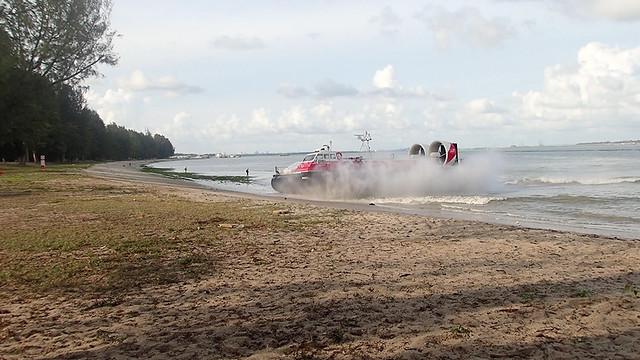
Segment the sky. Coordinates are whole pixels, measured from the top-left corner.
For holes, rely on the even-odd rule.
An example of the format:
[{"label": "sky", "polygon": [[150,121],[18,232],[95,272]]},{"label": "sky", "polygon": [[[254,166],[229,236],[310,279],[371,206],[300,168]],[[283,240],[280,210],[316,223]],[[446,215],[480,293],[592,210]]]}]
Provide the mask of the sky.
[{"label": "sky", "polygon": [[184,0],[114,0],[110,27],[119,34],[113,49],[120,56],[118,66],[99,66],[100,77],[86,81],[88,106],[98,112],[104,121],[142,132],[147,130],[168,137],[178,153],[269,153],[311,151],[331,141],[336,150],[360,149],[360,142],[354,135],[370,131],[372,149],[393,150],[438,140],[457,142],[461,148],[555,145],[640,139],[640,0],[445,0],[441,1],[315,0]]}]

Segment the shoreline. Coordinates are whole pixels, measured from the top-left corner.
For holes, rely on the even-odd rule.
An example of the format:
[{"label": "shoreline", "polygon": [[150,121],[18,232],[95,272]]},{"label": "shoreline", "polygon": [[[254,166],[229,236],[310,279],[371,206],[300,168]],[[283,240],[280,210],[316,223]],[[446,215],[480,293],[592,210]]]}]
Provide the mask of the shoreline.
[{"label": "shoreline", "polygon": [[498,226],[509,226],[517,228],[534,229],[600,236],[613,239],[640,240],[640,238],[629,235],[625,232],[619,233],[613,233],[606,230],[580,227],[581,226],[530,220],[511,220],[505,213],[500,216],[468,213],[440,210],[413,208],[405,208],[401,206],[393,206],[345,200],[315,199],[286,194],[258,194],[217,188],[199,184],[195,182],[181,179],[170,179],[157,174],[144,173],[139,170],[142,166],[152,163],[173,161],[169,159],[163,160],[153,160],[126,162],[126,161],[96,164],[85,170],[83,172],[96,176],[108,179],[125,180],[162,185],[181,186],[209,191],[237,198],[257,199],[315,205],[335,209],[340,209],[420,216],[425,218],[450,219],[462,221],[486,223]]},{"label": "shoreline", "polygon": [[[89,358],[218,359],[477,359],[572,359],[595,358],[637,359],[640,352],[640,241],[389,212],[330,209],[311,202],[213,191],[198,184],[141,173],[125,162],[83,171],[92,177],[79,179],[72,185],[79,191],[63,194],[46,204],[25,208],[24,212],[38,211],[51,227],[66,223],[77,227],[80,239],[91,221],[93,230],[106,232],[105,239],[116,237],[152,242],[169,238],[188,241],[179,250],[168,248],[161,261],[152,261],[152,266],[188,265],[196,254],[211,257],[205,276],[164,283],[142,284],[116,292],[86,293],[80,290],[26,293],[0,287],[0,359],[34,358],[55,360]],[[73,251],[48,250],[33,255],[42,261],[64,256],[76,259],[81,268],[91,252],[97,252],[97,261],[116,249],[99,243]],[[126,204],[127,212],[109,219],[104,212],[68,213],[64,207],[80,203],[100,207],[114,202]],[[262,209],[235,226],[217,209],[222,204],[234,204],[222,209]],[[0,228],[17,222],[5,219],[17,211],[7,202],[0,204]],[[9,247],[0,251],[0,255],[22,256]],[[165,223],[181,214],[180,208],[187,216],[175,224]],[[36,232],[41,230],[18,224],[15,230]],[[145,252],[132,254],[134,261],[144,261]],[[96,274],[96,283],[109,274]],[[141,217],[149,227],[139,228]],[[65,196],[76,196],[66,204]]]}]

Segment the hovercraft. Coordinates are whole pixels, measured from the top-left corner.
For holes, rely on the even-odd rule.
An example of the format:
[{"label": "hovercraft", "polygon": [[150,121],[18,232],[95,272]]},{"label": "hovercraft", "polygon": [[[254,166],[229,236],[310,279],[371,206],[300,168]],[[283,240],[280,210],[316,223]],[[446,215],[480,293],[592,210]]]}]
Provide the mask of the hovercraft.
[{"label": "hovercraft", "polygon": [[428,147],[421,144],[415,144],[409,147],[409,160],[364,160],[361,156],[351,157],[343,157],[341,152],[333,151],[329,145],[325,145],[311,153],[306,154],[302,160],[284,169],[275,168],[275,173],[271,180],[272,188],[280,193],[289,194],[300,194],[327,193],[339,188],[348,188],[351,184],[345,183],[353,180],[340,175],[348,173],[358,176],[370,176],[370,173],[360,169],[380,167],[399,169],[410,166],[423,158],[439,163],[443,166],[455,165],[459,163],[457,144],[440,141],[433,141]]}]

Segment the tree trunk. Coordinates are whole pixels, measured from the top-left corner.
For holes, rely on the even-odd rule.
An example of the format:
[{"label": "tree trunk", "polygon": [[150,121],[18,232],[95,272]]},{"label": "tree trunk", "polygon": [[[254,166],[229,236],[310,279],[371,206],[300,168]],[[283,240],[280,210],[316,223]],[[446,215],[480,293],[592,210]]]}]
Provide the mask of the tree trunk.
[{"label": "tree trunk", "polygon": [[19,161],[19,165],[26,165],[29,155],[29,153],[28,148],[27,148],[25,143],[23,141],[23,145],[25,150],[24,156],[21,156]]}]

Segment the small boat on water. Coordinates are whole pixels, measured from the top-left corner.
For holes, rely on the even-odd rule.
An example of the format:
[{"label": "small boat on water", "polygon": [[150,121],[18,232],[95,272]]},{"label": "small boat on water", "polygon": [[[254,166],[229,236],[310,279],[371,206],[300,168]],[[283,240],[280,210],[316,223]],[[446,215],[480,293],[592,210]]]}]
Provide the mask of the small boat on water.
[{"label": "small boat on water", "polygon": [[360,156],[350,157],[344,157],[341,152],[332,150],[330,145],[325,145],[311,153],[306,154],[302,160],[284,169],[276,169],[271,181],[272,188],[280,193],[291,194],[343,194],[347,193],[354,196],[368,196],[375,191],[375,184],[381,180],[375,177],[386,177],[390,174],[396,174],[415,166],[416,162],[429,161],[442,166],[448,166],[455,165],[459,163],[457,144],[440,141],[434,141],[428,146],[414,144],[409,149],[409,159],[399,160],[401,159],[376,160],[364,159]]}]

